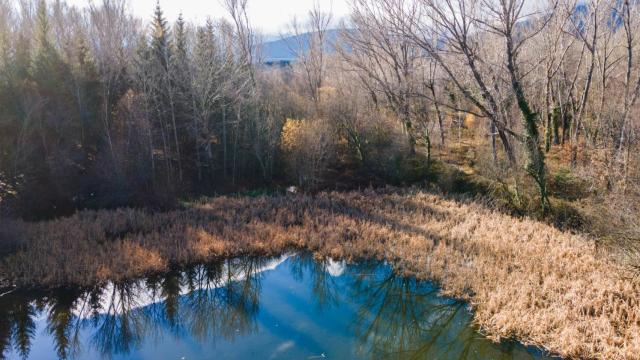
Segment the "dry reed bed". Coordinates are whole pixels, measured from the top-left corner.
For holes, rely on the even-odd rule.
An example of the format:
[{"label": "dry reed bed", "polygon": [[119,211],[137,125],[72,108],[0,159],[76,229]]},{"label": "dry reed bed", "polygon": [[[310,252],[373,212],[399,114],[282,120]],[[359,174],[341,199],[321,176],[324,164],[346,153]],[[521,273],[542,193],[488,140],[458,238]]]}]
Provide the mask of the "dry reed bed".
[{"label": "dry reed bed", "polygon": [[376,192],[326,193],[315,196],[244,198],[222,197],[195,204],[190,209],[156,214],[135,210],[84,212],[68,218],[36,224],[18,223],[24,248],[3,261],[0,270],[20,285],[38,285],[53,286],[70,283],[84,285],[106,280],[114,280],[166,269],[170,264],[192,262],[245,253],[277,253],[291,247],[307,248],[322,255],[351,258],[366,256],[384,258],[399,262],[403,269],[420,277],[434,279],[441,283],[445,293],[469,300],[474,307],[476,320],[487,334],[495,338],[514,337],[526,343],[539,345],[563,356],[610,359],[634,359],[640,355],[640,281],[627,276],[626,270],[603,255],[597,256],[594,243],[581,236],[561,232],[542,223],[512,218],[473,203],[460,203],[419,191],[390,189]]}]

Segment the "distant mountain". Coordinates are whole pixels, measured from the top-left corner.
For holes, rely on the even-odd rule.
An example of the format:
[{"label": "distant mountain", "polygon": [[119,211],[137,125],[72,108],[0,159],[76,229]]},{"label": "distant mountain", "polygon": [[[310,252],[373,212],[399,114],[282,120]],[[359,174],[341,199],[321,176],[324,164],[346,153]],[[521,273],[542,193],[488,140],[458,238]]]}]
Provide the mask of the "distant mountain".
[{"label": "distant mountain", "polygon": [[[297,60],[296,51],[298,51],[298,46],[302,43],[302,51],[307,51],[309,48],[310,40],[313,33],[307,33],[296,36],[290,36],[266,42],[263,44],[261,49],[263,60],[266,63],[291,62]],[[336,29],[328,30],[326,35],[327,39],[325,46],[326,51],[331,53],[335,52],[335,45],[342,30]]]},{"label": "distant mountain", "polygon": [[[303,44],[303,51],[308,50],[312,33],[306,33],[298,36],[276,37],[272,37],[270,41],[266,41],[261,48],[262,54],[263,62],[267,64],[288,64],[296,60],[296,54],[294,50],[298,50],[299,44]],[[586,20],[584,17],[589,11],[588,7],[584,1],[579,1],[574,8],[573,20],[576,25],[576,31],[584,32],[586,25]],[[325,46],[328,53],[335,53],[335,46],[342,30],[338,29],[327,30],[327,42]],[[608,27],[618,30],[622,25],[621,17],[613,7],[607,23]],[[532,25],[531,19],[527,19],[518,24],[519,29],[524,30]],[[630,0],[631,6],[640,6],[640,0]],[[443,47],[443,43],[439,42],[438,45]]]}]

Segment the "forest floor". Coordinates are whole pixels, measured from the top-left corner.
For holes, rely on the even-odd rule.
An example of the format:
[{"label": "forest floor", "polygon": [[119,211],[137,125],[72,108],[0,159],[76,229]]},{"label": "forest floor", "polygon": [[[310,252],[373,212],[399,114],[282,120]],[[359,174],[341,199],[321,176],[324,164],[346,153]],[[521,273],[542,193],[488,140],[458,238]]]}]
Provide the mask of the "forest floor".
[{"label": "forest floor", "polygon": [[471,137],[464,137],[457,141],[451,141],[445,149],[440,149],[436,156],[442,163],[436,189],[441,192],[477,196],[490,203],[491,208],[512,215],[542,221],[562,230],[585,234],[595,240],[598,247],[604,247],[619,262],[640,270],[640,164],[630,164],[626,178],[620,174],[620,169],[610,166],[606,150],[594,149],[580,153],[578,157],[578,165],[574,168],[570,166],[570,146],[554,147],[546,154],[547,176],[547,189],[551,204],[551,211],[543,216],[540,212],[538,189],[528,176],[508,168],[500,168],[493,165],[490,159],[490,150],[487,145]]},{"label": "forest floor", "polygon": [[15,242],[14,250],[0,261],[0,271],[20,287],[39,286],[91,285],[109,280],[116,281],[168,269],[172,266],[246,254],[276,254],[293,249],[311,250],[319,256],[348,259],[373,258],[389,260],[407,274],[437,281],[445,294],[467,300],[474,308],[476,321],[487,335],[495,339],[514,338],[526,344],[538,345],[562,356],[610,359],[636,358],[640,351],[640,280],[630,268],[617,261],[590,237],[563,231],[546,223],[523,217],[513,217],[477,201],[457,200],[437,193],[414,189],[386,188],[351,192],[323,192],[313,195],[228,196],[201,200],[187,204],[183,209],[160,213],[130,209],[79,212],[73,216],[45,222],[31,223],[15,221],[5,224]]}]

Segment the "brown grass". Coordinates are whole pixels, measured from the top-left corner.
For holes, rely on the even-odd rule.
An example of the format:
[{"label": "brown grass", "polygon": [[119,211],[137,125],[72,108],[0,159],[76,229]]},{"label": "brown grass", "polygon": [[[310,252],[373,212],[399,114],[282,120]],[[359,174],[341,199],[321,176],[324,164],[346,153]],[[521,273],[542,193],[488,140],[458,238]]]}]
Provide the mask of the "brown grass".
[{"label": "brown grass", "polygon": [[466,299],[474,306],[476,319],[486,333],[494,338],[513,337],[529,344],[539,345],[563,356],[610,359],[635,359],[640,353],[640,281],[630,276],[628,271],[597,250],[594,242],[582,236],[565,233],[539,222],[510,217],[474,203],[456,202],[419,190],[388,190],[292,196],[249,198],[223,197],[200,202],[185,210],[154,214],[136,210],[84,212],[65,219],[33,224],[22,223],[14,224],[23,241],[21,250],[3,260],[0,270],[21,286],[34,285],[55,286],[65,284],[87,285],[106,280],[118,280],[150,272],[165,270],[170,264],[194,262],[246,253],[278,253],[292,247],[309,249],[321,255],[350,258],[375,257],[396,261],[402,269],[417,276],[437,280],[446,294]]}]

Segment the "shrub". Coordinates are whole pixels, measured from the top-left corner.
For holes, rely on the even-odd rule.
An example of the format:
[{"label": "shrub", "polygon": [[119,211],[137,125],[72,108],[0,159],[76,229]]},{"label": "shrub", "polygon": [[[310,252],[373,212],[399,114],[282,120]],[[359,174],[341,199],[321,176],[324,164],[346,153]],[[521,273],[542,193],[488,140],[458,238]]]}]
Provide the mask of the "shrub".
[{"label": "shrub", "polygon": [[287,119],[283,127],[280,144],[283,152],[289,179],[295,182],[300,186],[313,188],[318,186],[324,181],[324,177],[330,165],[335,158],[336,150],[335,134],[328,122],[323,119],[303,120]]},{"label": "shrub", "polygon": [[554,226],[562,230],[577,230],[582,228],[585,222],[585,218],[583,214],[576,208],[570,204],[565,201],[557,201],[552,204],[551,212],[551,216]]},{"label": "shrub", "polygon": [[556,173],[549,177],[548,190],[550,195],[562,199],[573,201],[581,199],[588,196],[588,184],[584,181],[576,177],[569,169],[563,168],[556,172]]},{"label": "shrub", "polygon": [[14,185],[9,181],[6,178],[2,172],[0,172],[0,217],[7,217],[13,214],[15,205],[16,195],[17,197],[17,191]]},{"label": "shrub", "polygon": [[20,246],[24,244],[23,224],[21,221],[17,221],[6,219],[0,218],[0,256],[16,251]]}]

